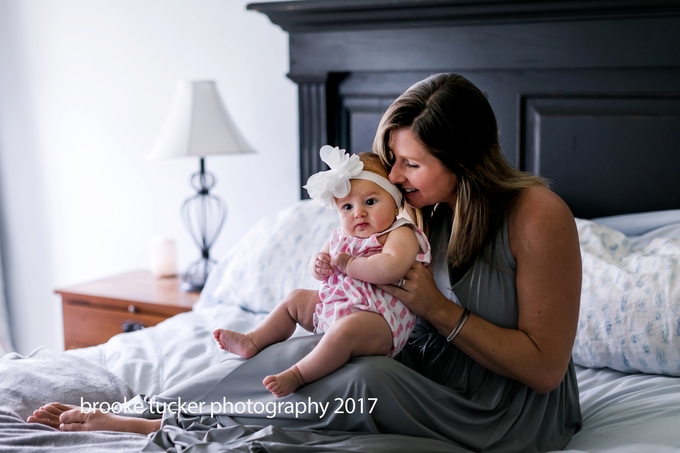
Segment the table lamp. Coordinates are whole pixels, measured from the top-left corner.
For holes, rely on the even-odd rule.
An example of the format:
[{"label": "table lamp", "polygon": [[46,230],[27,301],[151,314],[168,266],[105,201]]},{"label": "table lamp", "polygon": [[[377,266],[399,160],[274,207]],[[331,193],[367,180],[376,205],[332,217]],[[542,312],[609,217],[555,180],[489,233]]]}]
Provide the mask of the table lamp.
[{"label": "table lamp", "polygon": [[197,193],[185,200],[181,207],[181,219],[201,252],[201,257],[190,264],[182,279],[180,291],[201,291],[211,270],[216,263],[210,256],[210,248],[215,241],[226,219],[226,205],[220,197],[209,193],[216,183],[214,175],[205,171],[205,155],[250,153],[254,152],[242,136],[229,116],[218,92],[214,81],[178,81],[174,100],[160,134],[152,150],[146,159],[151,160],[166,158],[191,156],[199,158],[199,171],[191,176],[190,182]]}]

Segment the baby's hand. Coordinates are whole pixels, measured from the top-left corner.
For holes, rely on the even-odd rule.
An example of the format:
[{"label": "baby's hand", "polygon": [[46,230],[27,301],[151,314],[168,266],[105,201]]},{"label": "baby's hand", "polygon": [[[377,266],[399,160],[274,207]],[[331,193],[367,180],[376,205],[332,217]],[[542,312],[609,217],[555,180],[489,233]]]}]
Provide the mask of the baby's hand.
[{"label": "baby's hand", "polygon": [[312,276],[316,279],[321,281],[325,281],[329,276],[333,274],[333,269],[331,265],[331,258],[329,254],[322,252],[318,252],[313,258],[311,264],[311,270]]},{"label": "baby's hand", "polygon": [[331,266],[332,266],[340,270],[341,272],[346,273],[346,269],[349,262],[352,257],[345,253],[340,253],[330,262]]}]

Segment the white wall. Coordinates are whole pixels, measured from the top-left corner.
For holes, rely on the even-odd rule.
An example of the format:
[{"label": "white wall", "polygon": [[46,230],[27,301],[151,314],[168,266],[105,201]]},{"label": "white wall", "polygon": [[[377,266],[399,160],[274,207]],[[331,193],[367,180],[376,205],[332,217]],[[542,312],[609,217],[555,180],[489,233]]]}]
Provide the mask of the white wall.
[{"label": "white wall", "polygon": [[188,178],[198,167],[198,158],[147,162],[145,158],[161,128],[177,79],[214,79],[234,121],[258,153],[253,155],[209,157],[205,166],[219,178],[214,192],[227,201],[229,213],[224,229],[212,252],[219,258],[256,220],[294,202],[298,196],[297,87],[285,77],[288,67],[287,34],[261,14],[246,10],[244,0],[0,0],[0,239],[4,255],[5,279],[15,347],[23,354],[42,344],[57,350],[63,348],[61,305],[53,289],[147,266],[152,234],[168,235],[177,239],[180,270],[200,255],[181,223],[179,209],[183,200],[192,194]]}]

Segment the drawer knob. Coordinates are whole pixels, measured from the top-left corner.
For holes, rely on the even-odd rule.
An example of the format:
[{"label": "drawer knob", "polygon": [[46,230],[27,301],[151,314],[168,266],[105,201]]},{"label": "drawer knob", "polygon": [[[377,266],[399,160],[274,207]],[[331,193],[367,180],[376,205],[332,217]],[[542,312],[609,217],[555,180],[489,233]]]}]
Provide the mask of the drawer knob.
[{"label": "drawer knob", "polygon": [[136,305],[130,304],[127,309],[129,313],[137,313],[138,311],[137,307],[134,306]]},{"label": "drawer knob", "polygon": [[144,329],[145,327],[142,323],[131,321],[126,321],[122,323],[121,328],[122,332],[126,333],[131,332],[132,332]]}]

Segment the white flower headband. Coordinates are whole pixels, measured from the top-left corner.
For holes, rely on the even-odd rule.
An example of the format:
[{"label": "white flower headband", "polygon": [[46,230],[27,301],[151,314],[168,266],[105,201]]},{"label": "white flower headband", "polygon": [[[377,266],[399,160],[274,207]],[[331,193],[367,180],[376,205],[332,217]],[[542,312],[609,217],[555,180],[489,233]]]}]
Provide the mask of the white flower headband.
[{"label": "white flower headband", "polygon": [[360,160],[358,155],[348,155],[344,149],[324,145],[320,150],[321,159],[329,166],[330,170],[317,173],[311,176],[303,188],[307,189],[310,197],[325,207],[334,207],[334,198],[345,198],[349,193],[351,188],[350,179],[356,179],[368,180],[378,185],[389,193],[395,200],[397,207],[401,207],[402,195],[398,188],[383,177],[375,173],[363,170],[363,164]]}]

